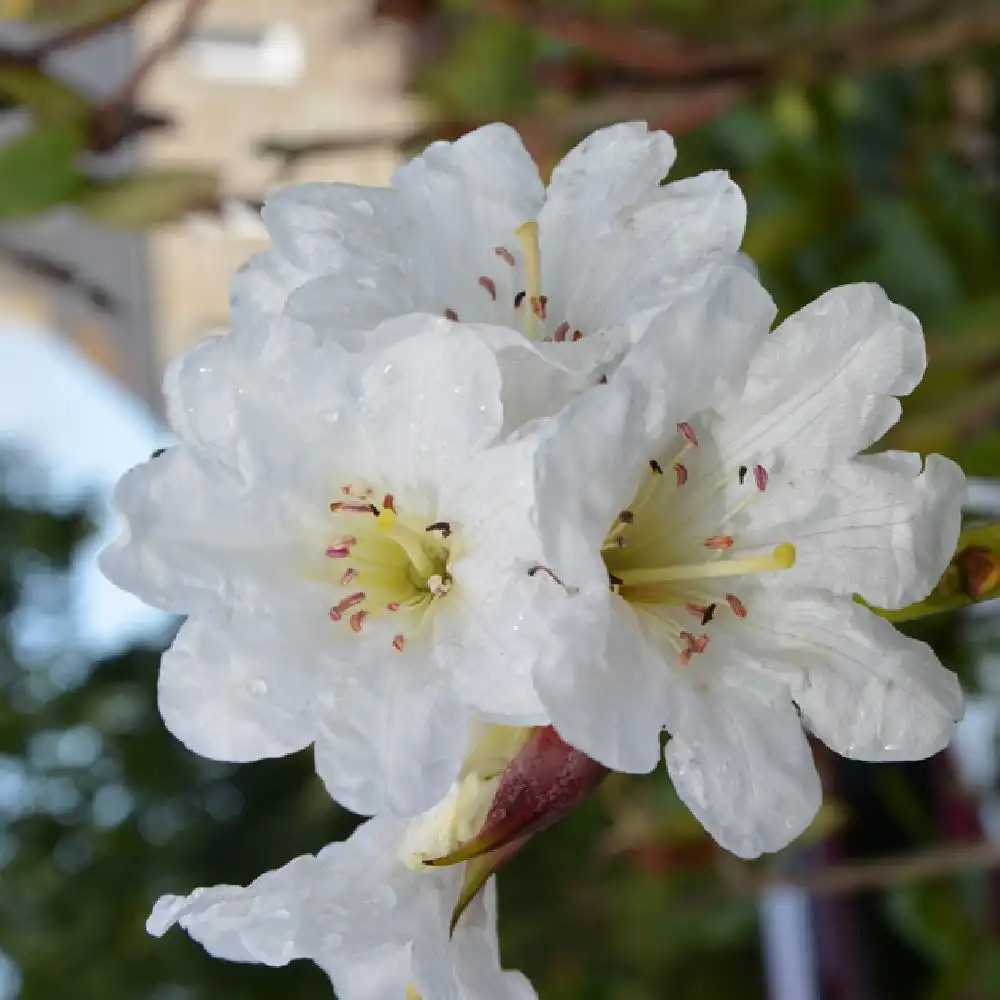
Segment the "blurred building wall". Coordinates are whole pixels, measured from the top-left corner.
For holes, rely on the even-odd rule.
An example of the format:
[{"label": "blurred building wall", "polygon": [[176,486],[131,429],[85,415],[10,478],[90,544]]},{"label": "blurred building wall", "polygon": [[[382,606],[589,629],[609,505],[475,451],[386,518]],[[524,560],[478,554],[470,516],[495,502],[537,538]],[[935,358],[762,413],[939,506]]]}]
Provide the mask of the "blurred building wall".
[{"label": "blurred building wall", "polygon": [[[177,128],[153,135],[144,146],[147,159],[159,164],[218,167],[226,199],[221,215],[189,217],[150,236],[155,356],[159,367],[201,336],[227,326],[229,277],[248,256],[265,245],[265,235],[253,204],[275,187],[293,180],[333,180],[364,184],[385,184],[397,162],[394,140],[412,131],[420,114],[416,102],[403,94],[407,55],[407,29],[399,24],[373,20],[369,0],[210,0],[186,44],[152,76],[144,94],[144,105],[168,112],[178,123]],[[257,146],[264,139],[299,141],[317,137],[366,140],[356,148],[308,157],[283,171],[280,158],[261,154]],[[155,44],[175,22],[180,6],[174,2],[153,4],[137,25],[139,50]]]}]

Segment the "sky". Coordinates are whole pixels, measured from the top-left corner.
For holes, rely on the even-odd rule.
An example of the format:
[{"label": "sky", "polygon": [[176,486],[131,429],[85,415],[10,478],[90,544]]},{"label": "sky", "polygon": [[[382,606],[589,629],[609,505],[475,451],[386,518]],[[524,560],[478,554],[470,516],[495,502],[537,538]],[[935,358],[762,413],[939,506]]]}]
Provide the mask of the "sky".
[{"label": "sky", "polygon": [[148,458],[153,449],[171,443],[167,431],[159,425],[146,406],[80,355],[75,348],[52,332],[0,317],[0,448],[13,447],[27,452],[37,460],[46,479],[47,493],[59,505],[90,495],[95,498],[96,535],[82,546],[73,569],[76,623],[81,644],[88,653],[107,655],[141,637],[160,634],[166,625],[166,615],[148,608],[104,579],[96,565],[96,553],[118,533],[109,498],[115,482],[129,467]]}]

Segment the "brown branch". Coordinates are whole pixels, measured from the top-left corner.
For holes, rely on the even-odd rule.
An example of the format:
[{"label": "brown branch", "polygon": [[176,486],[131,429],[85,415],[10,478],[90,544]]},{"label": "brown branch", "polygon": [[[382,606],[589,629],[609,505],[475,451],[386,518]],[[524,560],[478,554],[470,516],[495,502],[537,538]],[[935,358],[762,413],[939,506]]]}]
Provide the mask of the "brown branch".
[{"label": "brown branch", "polygon": [[187,38],[194,26],[195,21],[207,0],[187,0],[183,11],[174,26],[160,42],[150,48],[115,94],[105,105],[106,110],[113,112],[132,104],[137,92],[156,65],[180,46]]},{"label": "brown branch", "polygon": [[76,24],[54,34],[31,51],[32,58],[39,63],[57,51],[75,45],[130,19],[154,0],[132,0],[134,1],[117,10],[102,17]]},{"label": "brown branch", "polygon": [[778,874],[758,870],[739,862],[722,865],[720,869],[730,888],[737,892],[758,894],[768,890],[787,888],[800,890],[813,895],[844,895],[962,873],[1000,867],[1000,843],[982,842],[934,847],[904,855],[882,857],[839,865],[799,874]]}]

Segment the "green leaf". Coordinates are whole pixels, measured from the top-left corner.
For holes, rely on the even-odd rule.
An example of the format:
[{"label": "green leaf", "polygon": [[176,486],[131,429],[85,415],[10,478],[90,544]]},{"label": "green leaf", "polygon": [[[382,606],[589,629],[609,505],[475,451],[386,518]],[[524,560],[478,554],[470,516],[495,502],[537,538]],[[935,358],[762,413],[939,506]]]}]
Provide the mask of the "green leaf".
[{"label": "green leaf", "polygon": [[60,121],[39,124],[24,133],[0,151],[0,219],[10,219],[39,212],[71,198],[86,182],[76,165],[76,157],[86,146],[87,134],[84,125],[78,121]]},{"label": "green leaf", "polygon": [[62,82],[33,67],[11,63],[0,65],[0,96],[16,104],[23,105],[34,113],[37,119],[44,121],[77,119],[82,120],[88,117],[95,107],[92,103]]},{"label": "green leaf", "polygon": [[219,203],[219,178],[213,171],[190,169],[158,169],[152,168],[137,172],[126,178],[112,183],[90,188],[77,199],[77,206],[93,219],[111,227],[128,228],[144,228],[175,220],[192,210],[212,208]]},{"label": "green leaf", "polygon": [[1000,598],[1000,522],[967,528],[960,536],[955,555],[935,589],[924,599],[901,609],[891,610],[872,608],[879,615],[892,622],[903,622],[947,611],[955,610],[974,603]]}]

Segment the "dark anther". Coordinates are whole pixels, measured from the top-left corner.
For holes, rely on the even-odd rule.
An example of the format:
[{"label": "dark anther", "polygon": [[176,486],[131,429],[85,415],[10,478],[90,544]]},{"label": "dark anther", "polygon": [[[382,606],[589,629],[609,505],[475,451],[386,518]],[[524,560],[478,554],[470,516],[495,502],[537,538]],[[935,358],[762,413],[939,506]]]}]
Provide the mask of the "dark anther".
[{"label": "dark anther", "polygon": [[712,621],[717,605],[713,603],[707,606],[702,616],[701,623],[703,626]]},{"label": "dark anther", "polygon": [[153,451],[150,457],[151,459],[155,459],[159,457],[164,454],[167,450],[167,448],[159,448]]},{"label": "dark anther", "polygon": [[740,486],[743,485],[748,471],[748,468],[745,466],[740,466],[738,476]]},{"label": "dark anther", "polygon": [[604,385],[608,384],[608,378],[607,374],[602,374],[598,381],[599,384]]},{"label": "dark anther", "polygon": [[452,321],[458,321],[459,317],[457,313],[454,309],[447,308],[444,313],[444,317]]},{"label": "dark anther", "polygon": [[379,517],[380,515],[380,511],[378,507],[374,504],[369,504],[369,508],[371,512],[374,516]]},{"label": "dark anther", "polygon": [[516,309],[520,307],[523,302],[526,295],[526,291],[522,290],[517,293],[514,298],[514,308]]},{"label": "dark anther", "polygon": [[451,533],[451,526],[449,522],[443,521],[442,521],[429,524],[425,529],[426,532],[440,531],[444,538],[448,538]]},{"label": "dark anther", "polygon": [[634,521],[634,515],[632,511],[628,509],[624,509],[618,513],[618,520],[625,524],[632,524]]},{"label": "dark anther", "polygon": [[658,461],[652,458],[649,463],[651,469],[655,474],[659,475],[663,475],[663,471],[662,467]]},{"label": "dark anther", "polygon": [[623,580],[619,577],[613,574],[609,573],[608,575],[610,584],[613,586],[617,586],[619,587],[623,585]]}]

